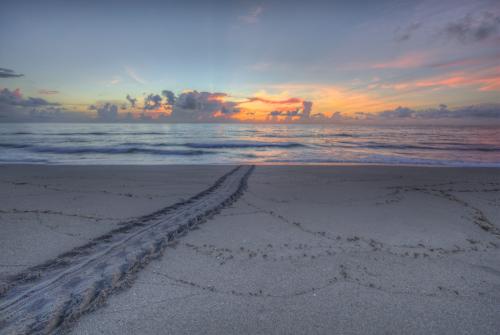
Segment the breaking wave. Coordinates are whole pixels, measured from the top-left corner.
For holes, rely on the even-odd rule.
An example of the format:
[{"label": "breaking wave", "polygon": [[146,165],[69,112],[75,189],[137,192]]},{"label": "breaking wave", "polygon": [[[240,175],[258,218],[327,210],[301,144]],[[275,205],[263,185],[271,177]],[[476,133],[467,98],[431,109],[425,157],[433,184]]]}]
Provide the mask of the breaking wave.
[{"label": "breaking wave", "polygon": [[212,154],[212,152],[200,150],[170,150],[135,147],[62,147],[40,146],[30,147],[30,151],[42,153],[63,154],[141,154],[162,155],[191,156],[208,154]]}]

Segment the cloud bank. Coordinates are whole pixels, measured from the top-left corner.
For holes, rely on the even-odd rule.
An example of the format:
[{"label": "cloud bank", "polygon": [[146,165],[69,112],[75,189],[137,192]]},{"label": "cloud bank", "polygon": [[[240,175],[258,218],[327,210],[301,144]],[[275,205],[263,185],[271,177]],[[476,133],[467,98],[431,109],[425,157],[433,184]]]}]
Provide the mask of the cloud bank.
[{"label": "cloud bank", "polygon": [[434,124],[442,122],[445,124],[482,124],[487,125],[496,124],[500,124],[500,104],[483,104],[464,106],[451,109],[444,104],[442,104],[437,107],[420,110],[416,110],[411,108],[400,106],[392,110],[386,110],[376,113],[369,113],[359,112],[352,115],[349,115],[338,112],[333,113],[330,117],[320,113],[313,115],[312,118],[322,122],[347,123],[390,124]]},{"label": "cloud bank", "polygon": [[[339,111],[331,113],[314,113],[314,102],[294,97],[276,100],[260,97],[252,97],[236,99],[223,92],[186,91],[177,95],[169,90],[163,90],[160,94],[152,93],[146,94],[142,102],[127,94],[123,102],[105,102],[91,105],[85,110],[73,110],[37,97],[24,97],[19,89],[13,90],[6,89],[0,90],[0,120],[26,122],[39,121],[62,122],[169,122],[173,123],[218,122],[260,122],[283,123],[327,123],[340,124],[345,123],[368,124],[433,124],[441,122],[451,124],[500,124],[500,104],[483,104],[449,108],[443,104],[437,107],[419,110],[401,106],[394,109],[377,112],[369,112],[344,113]],[[248,105],[257,104],[269,108],[263,115],[263,119],[249,119],[244,117],[255,115],[257,111],[249,109]]]},{"label": "cloud bank", "polygon": [[19,89],[17,89],[12,91],[6,88],[0,91],[0,104],[15,106],[30,107],[51,106],[60,105],[57,103],[51,103],[46,100],[41,98],[37,98],[29,97],[25,99],[22,95]]}]

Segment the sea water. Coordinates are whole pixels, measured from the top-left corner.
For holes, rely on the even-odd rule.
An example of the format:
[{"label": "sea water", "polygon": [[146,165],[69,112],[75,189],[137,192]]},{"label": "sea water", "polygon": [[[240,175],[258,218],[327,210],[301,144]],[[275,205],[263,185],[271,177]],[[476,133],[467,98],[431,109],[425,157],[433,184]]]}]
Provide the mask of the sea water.
[{"label": "sea water", "polygon": [[453,166],[500,166],[500,127],[439,127],[427,126],[411,127],[397,126],[391,127],[312,125],[232,124],[53,124],[46,123],[29,124],[2,123],[0,127],[0,163],[81,164],[343,164],[426,165]]}]

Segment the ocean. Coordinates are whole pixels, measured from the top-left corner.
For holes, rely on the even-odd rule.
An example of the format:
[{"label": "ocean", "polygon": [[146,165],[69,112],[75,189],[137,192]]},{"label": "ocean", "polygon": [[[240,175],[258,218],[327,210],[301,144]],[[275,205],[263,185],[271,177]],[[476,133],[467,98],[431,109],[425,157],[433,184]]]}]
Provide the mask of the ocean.
[{"label": "ocean", "polygon": [[401,165],[471,166],[500,167],[500,128],[486,127],[395,127],[306,125],[236,124],[23,124],[0,123],[0,163],[79,164],[368,164]]}]

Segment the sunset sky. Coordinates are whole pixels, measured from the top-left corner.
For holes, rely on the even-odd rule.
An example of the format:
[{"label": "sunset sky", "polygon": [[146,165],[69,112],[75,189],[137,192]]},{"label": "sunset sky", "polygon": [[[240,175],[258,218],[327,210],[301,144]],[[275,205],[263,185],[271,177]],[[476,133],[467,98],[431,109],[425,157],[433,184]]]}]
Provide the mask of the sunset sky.
[{"label": "sunset sky", "polygon": [[190,121],[331,122],[357,119],[400,118],[494,119],[500,116],[500,1],[271,1],[11,1],[2,3],[0,13],[0,121],[41,119],[80,120],[96,118],[111,121],[118,119],[137,120]]}]

